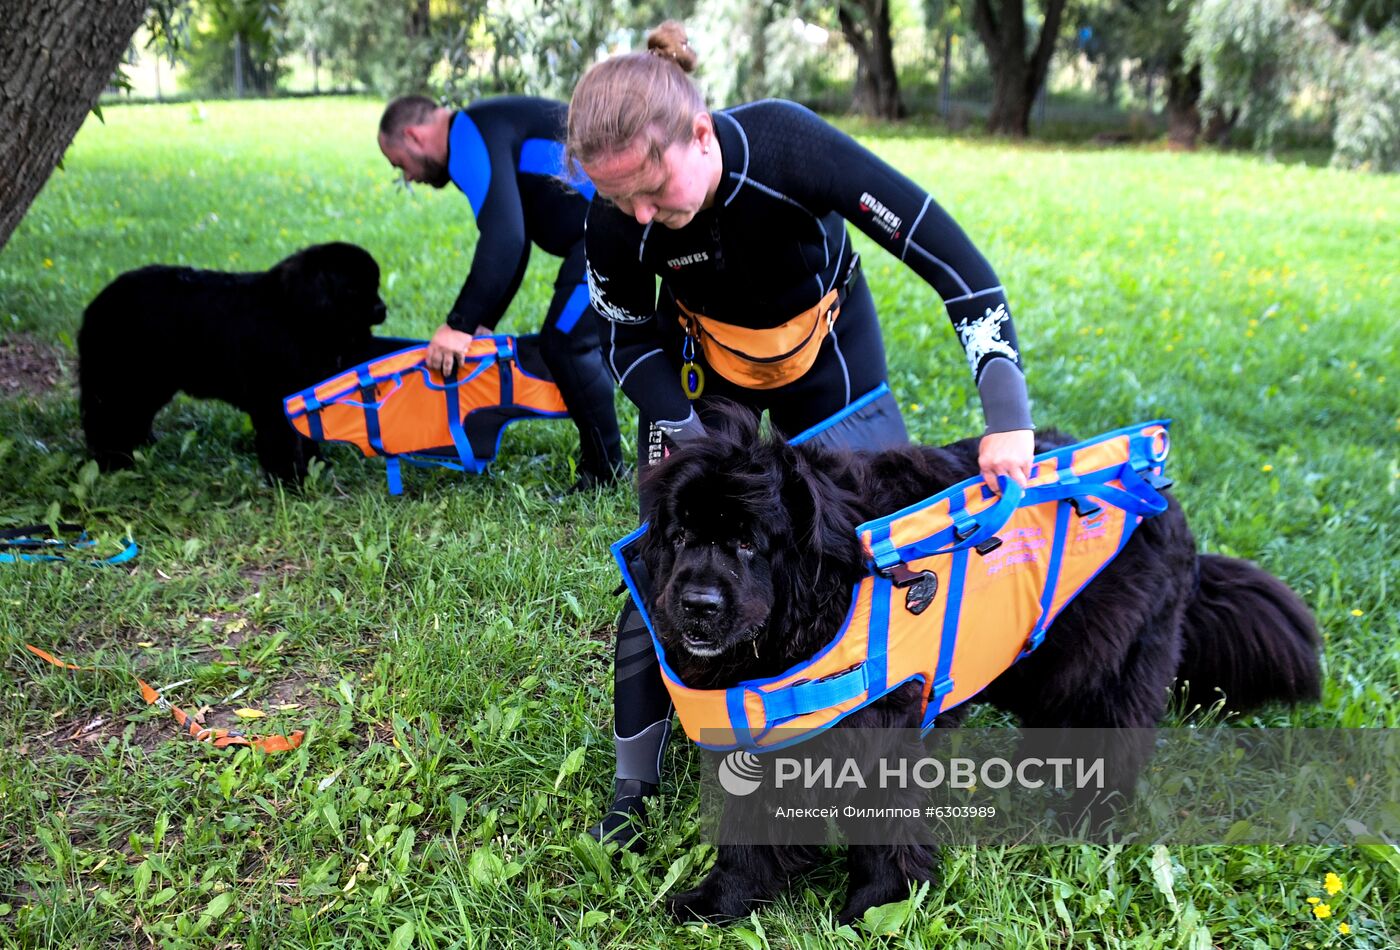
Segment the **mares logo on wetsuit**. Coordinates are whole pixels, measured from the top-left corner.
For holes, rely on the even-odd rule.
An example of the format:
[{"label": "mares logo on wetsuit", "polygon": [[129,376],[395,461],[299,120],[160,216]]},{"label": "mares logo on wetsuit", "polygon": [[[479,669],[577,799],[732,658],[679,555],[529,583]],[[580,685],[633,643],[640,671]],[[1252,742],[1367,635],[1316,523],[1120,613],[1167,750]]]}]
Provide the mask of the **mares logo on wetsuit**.
[{"label": "mares logo on wetsuit", "polygon": [[685,266],[706,261],[710,259],[709,254],[703,251],[667,260],[667,264],[674,270],[678,270]]},{"label": "mares logo on wetsuit", "polygon": [[885,205],[868,192],[863,192],[859,201],[860,211],[870,213],[876,223],[894,238],[898,238],[902,218],[894,213]]}]

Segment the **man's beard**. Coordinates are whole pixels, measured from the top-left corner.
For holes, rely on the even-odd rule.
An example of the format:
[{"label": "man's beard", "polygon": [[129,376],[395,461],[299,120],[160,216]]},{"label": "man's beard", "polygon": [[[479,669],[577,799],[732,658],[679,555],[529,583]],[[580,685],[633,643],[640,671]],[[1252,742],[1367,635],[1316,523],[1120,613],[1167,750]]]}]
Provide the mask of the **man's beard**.
[{"label": "man's beard", "polygon": [[423,156],[421,160],[422,168],[422,182],[436,188],[444,188],[451,180],[446,164]]}]

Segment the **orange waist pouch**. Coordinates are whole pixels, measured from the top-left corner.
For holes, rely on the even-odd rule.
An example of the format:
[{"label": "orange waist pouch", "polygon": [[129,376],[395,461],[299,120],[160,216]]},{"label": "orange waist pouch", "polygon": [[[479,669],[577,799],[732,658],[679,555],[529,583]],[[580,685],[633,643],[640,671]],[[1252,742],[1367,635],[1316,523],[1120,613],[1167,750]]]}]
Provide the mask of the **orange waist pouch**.
[{"label": "orange waist pouch", "polygon": [[728,324],[693,311],[677,298],[676,302],[681,312],[678,319],[688,336],[697,343],[708,365],[728,381],[747,388],[763,390],[777,388],[800,379],[811,367],[840,313],[840,290],[834,287],[817,304],[778,326],[765,329],[755,329]]}]

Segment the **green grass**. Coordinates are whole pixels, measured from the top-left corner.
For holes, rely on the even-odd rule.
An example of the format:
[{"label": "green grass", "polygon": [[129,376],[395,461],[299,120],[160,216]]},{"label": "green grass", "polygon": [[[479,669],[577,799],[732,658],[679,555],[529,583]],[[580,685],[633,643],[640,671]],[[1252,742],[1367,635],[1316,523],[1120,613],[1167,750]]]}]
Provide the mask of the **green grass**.
[{"label": "green grass", "polygon": [[[544,946],[1021,947],[1390,946],[1400,940],[1400,876],[1383,852],[1314,848],[988,848],[948,852],[940,879],[889,937],[831,927],[845,882],[836,862],[762,914],[730,931],[673,927],[662,914],[664,894],[693,885],[714,857],[696,830],[696,758],[683,742],[670,753],[670,789],[645,856],[609,857],[580,835],[611,792],[610,634],[618,603],[607,544],[633,527],[630,491],[551,502],[569,479],[572,427],[543,421],[510,429],[494,478],[411,470],[404,497],[385,495],[381,466],[341,449],[300,496],[266,488],[256,470],[247,421],[227,407],[180,399],[157,420],[159,439],[132,472],[98,476],[85,463],[72,384],[76,327],[84,304],[116,273],[156,260],[227,269],[263,268],[305,244],[340,238],[366,245],[382,264],[392,334],[427,335],[442,317],[464,276],[476,235],[467,203],[455,192],[399,194],[372,141],[378,103],[340,100],[107,108],[105,125],[90,121],[0,258],[0,336],[50,346],[66,374],[46,393],[0,396],[0,521],[82,520],[110,547],[129,530],[143,548],[129,569],[26,565],[0,568],[0,945],[389,946]],[[1176,418],[1172,475],[1203,547],[1259,560],[1308,599],[1326,637],[1324,702],[1260,721],[1318,726],[1400,725],[1395,516],[1400,475],[1397,329],[1400,181],[1223,155],[1006,145],[869,128],[867,141],[950,208],[1000,271],[1017,317],[1038,421],[1085,435],[1162,414]],[[940,443],[978,431],[979,409],[954,337],[932,292],[894,261],[862,245],[886,332],[892,382],[916,439]],[[130,673],[160,685],[187,679],[170,697],[226,726],[242,705],[269,712],[261,731],[308,730],[308,741],[294,753],[219,752],[179,736],[169,715],[140,703]],[[552,262],[539,254],[505,326],[533,329],[548,297]],[[1309,912],[1329,870],[1345,880],[1326,921]],[[27,642],[103,672],[60,672],[22,651]]]}]

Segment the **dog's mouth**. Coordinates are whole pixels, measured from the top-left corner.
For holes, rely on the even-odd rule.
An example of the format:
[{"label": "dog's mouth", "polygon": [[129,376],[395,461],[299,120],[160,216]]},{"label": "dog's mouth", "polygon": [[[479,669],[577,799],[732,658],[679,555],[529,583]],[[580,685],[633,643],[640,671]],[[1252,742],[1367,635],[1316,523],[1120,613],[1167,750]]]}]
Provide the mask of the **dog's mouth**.
[{"label": "dog's mouth", "polygon": [[702,633],[681,631],[679,638],[680,645],[689,655],[702,659],[708,659],[716,657],[749,643],[755,642],[763,629],[763,624],[756,624],[741,631],[736,635],[720,640],[707,636]]},{"label": "dog's mouth", "polygon": [[688,634],[682,634],[681,643],[687,652],[696,657],[703,658],[711,658],[719,655],[724,652],[724,648],[719,644],[713,641]]}]

